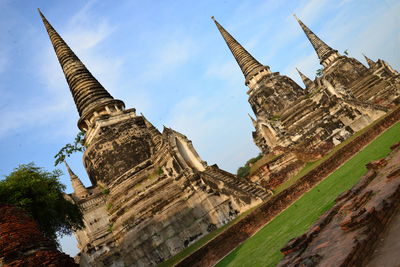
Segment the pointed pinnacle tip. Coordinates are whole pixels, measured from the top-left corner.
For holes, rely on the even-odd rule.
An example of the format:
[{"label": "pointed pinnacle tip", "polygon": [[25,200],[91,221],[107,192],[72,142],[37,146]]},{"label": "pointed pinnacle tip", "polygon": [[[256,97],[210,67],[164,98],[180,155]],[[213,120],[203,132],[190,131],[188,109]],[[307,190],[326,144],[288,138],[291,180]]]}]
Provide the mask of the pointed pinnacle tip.
[{"label": "pointed pinnacle tip", "polygon": [[38,7],[38,11],[41,17],[44,22],[47,22],[47,19],[46,18],[39,8]]}]

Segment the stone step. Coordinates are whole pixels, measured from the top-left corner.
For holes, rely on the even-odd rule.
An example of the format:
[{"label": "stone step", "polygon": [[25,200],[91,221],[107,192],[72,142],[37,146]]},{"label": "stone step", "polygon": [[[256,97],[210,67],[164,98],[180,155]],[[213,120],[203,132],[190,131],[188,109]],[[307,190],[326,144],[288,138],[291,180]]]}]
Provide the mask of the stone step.
[{"label": "stone step", "polygon": [[223,173],[214,170],[208,169],[205,172],[203,172],[212,178],[216,178],[226,183],[227,185],[241,190],[256,197],[262,198],[266,198],[269,194],[265,191],[256,186],[254,186],[250,183],[248,183],[244,181],[239,180],[236,176]]},{"label": "stone step", "polygon": [[379,79],[381,78],[375,75],[370,75],[372,76],[367,76],[366,78],[358,80],[352,87],[355,88],[360,86],[364,86],[370,82],[377,79]]},{"label": "stone step", "polygon": [[366,80],[368,81],[361,81],[357,84],[354,86],[352,86],[352,91],[354,91],[354,94],[362,94],[364,93],[366,89],[371,89],[372,86],[380,82],[381,80],[382,79],[375,76],[372,76],[375,78],[371,79],[372,78]]}]

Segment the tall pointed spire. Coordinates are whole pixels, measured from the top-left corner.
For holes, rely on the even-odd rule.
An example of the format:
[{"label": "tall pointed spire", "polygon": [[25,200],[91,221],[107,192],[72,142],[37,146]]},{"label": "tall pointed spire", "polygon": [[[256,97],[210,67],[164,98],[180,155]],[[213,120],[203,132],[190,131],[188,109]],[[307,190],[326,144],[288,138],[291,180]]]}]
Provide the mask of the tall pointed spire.
[{"label": "tall pointed spire", "polygon": [[309,40],[314,48],[320,60],[320,62],[325,68],[329,63],[329,58],[331,55],[335,55],[335,57],[339,56],[338,52],[330,47],[317,36],[294,14],[293,16],[294,16],[300,25]]},{"label": "tall pointed spire", "polygon": [[257,122],[248,112],[248,115],[250,118],[254,127],[256,128],[257,126]]},{"label": "tall pointed spire", "polygon": [[365,55],[364,53],[363,55],[365,58],[370,68],[374,67],[376,63]]},{"label": "tall pointed spire", "polygon": [[66,161],[64,161],[65,164],[68,172],[70,176],[72,186],[74,190],[74,194],[78,197],[86,197],[89,193],[79,178],[75,174],[71,169]]},{"label": "tall pointed spire", "polygon": [[[125,104],[120,100],[114,99],[89,71],[46,19],[39,9],[38,10],[42,19],[51,41],[60,64],[62,68],[75,102],[77,109],[82,120],[87,119],[91,116],[93,112],[106,108],[104,107],[111,104],[123,109]],[[77,124],[82,130],[81,122]]]},{"label": "tall pointed spire", "polygon": [[267,70],[269,73],[269,67],[261,64],[244,48],[219,24],[213,16],[210,18],[212,18],[221,34],[227,44],[244,75],[246,80],[245,82],[246,86],[252,77],[258,73],[263,70]]},{"label": "tall pointed spire", "polygon": [[313,83],[311,79],[310,79],[306,76],[297,68],[296,69],[300,76],[303,82],[307,89],[308,88],[311,86],[312,86]]}]

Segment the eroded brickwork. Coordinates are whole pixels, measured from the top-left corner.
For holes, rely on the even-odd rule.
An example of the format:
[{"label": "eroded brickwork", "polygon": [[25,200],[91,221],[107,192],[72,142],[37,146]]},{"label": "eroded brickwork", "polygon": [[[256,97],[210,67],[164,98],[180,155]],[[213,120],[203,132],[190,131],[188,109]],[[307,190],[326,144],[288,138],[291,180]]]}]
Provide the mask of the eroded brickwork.
[{"label": "eroded brickwork", "polygon": [[[384,241],[390,237],[385,236],[385,240],[380,238],[384,231],[391,226],[393,214],[398,213],[400,196],[400,145],[395,145],[391,154],[386,158],[367,164],[369,172],[351,189],[340,195],[336,200],[336,205],[328,211],[302,236],[292,239],[281,250],[285,257],[278,266],[366,266],[369,261],[375,262],[370,266],[395,266],[388,263],[397,263],[400,258],[395,249],[385,249],[381,254],[376,254],[380,247],[385,245],[385,242],[378,243],[379,240]],[[398,235],[398,231],[393,231],[392,235]]]},{"label": "eroded brickwork", "polygon": [[37,224],[26,212],[19,208],[9,205],[0,204],[0,266],[7,267],[38,267],[42,266],[61,267],[67,267],[78,266],[71,257],[57,250],[55,243],[44,236]]}]

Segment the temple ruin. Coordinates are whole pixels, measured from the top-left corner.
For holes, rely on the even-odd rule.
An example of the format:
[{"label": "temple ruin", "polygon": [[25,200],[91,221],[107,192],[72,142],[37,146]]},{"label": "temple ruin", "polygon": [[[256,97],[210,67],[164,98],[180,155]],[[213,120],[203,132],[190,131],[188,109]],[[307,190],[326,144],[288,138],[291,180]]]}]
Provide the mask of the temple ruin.
[{"label": "temple ruin", "polygon": [[75,102],[80,118],[78,122],[79,129],[85,132],[85,151],[83,157],[83,162],[93,186],[86,188],[79,179],[67,165],[74,191],[68,198],[83,209],[85,229],[75,232],[78,240],[80,266],[153,266],[171,257],[203,236],[225,224],[244,211],[260,203],[270,195],[261,185],[246,181],[220,169],[215,165],[210,166],[202,160],[187,137],[167,127],[161,132],[142,115],[137,115],[134,108],[126,109],[123,101],[113,98],[103,86],[97,81],[41,13],[40,13]]},{"label": "temple ruin", "polygon": [[271,161],[260,169],[257,174],[250,179],[261,184],[268,188],[272,188],[300,170],[306,162],[313,161],[323,156],[334,147],[388,112],[400,102],[400,74],[384,61],[380,59],[375,62],[365,56],[369,66],[365,66],[356,59],[340,54],[324,42],[315,34],[298,18],[294,16],[315,50],[322,66],[321,75],[312,80],[298,70],[300,76],[305,85],[304,89],[289,77],[276,72],[271,71],[270,67],[260,63],[212,17],[218,29],[242,71],[245,78],[245,84],[248,88],[249,102],[256,118],[250,117],[254,126],[253,138],[255,143],[264,155],[270,155]]},{"label": "temple ruin", "polygon": [[[260,169],[262,173],[251,180],[240,179],[214,165],[208,165],[197,153],[192,143],[185,135],[165,126],[161,133],[143,114],[137,115],[135,108],[126,108],[124,102],[115,98],[98,82],[42,14],[40,13],[75,102],[79,115],[78,128],[85,133],[85,148],[83,162],[92,185],[87,188],[66,164],[74,191],[67,197],[83,209],[85,228],[76,232],[80,252],[78,258],[81,266],[155,266],[181,251],[200,238],[227,223],[243,212],[261,203],[271,196],[271,177],[283,177],[295,173],[303,167],[305,162],[320,158],[334,147],[387,113],[400,102],[400,74],[381,59],[375,62],[366,57],[368,67],[357,60],[340,54],[317,37],[299,18],[295,17],[314,48],[323,67],[321,75],[312,80],[298,70],[306,88],[303,88],[290,78],[277,72],[271,71],[270,67],[260,63],[213,18],[216,25],[242,71],[248,88],[249,102],[255,115],[253,139],[264,155],[271,155],[271,161]],[[285,179],[277,178],[278,183]]]}]

